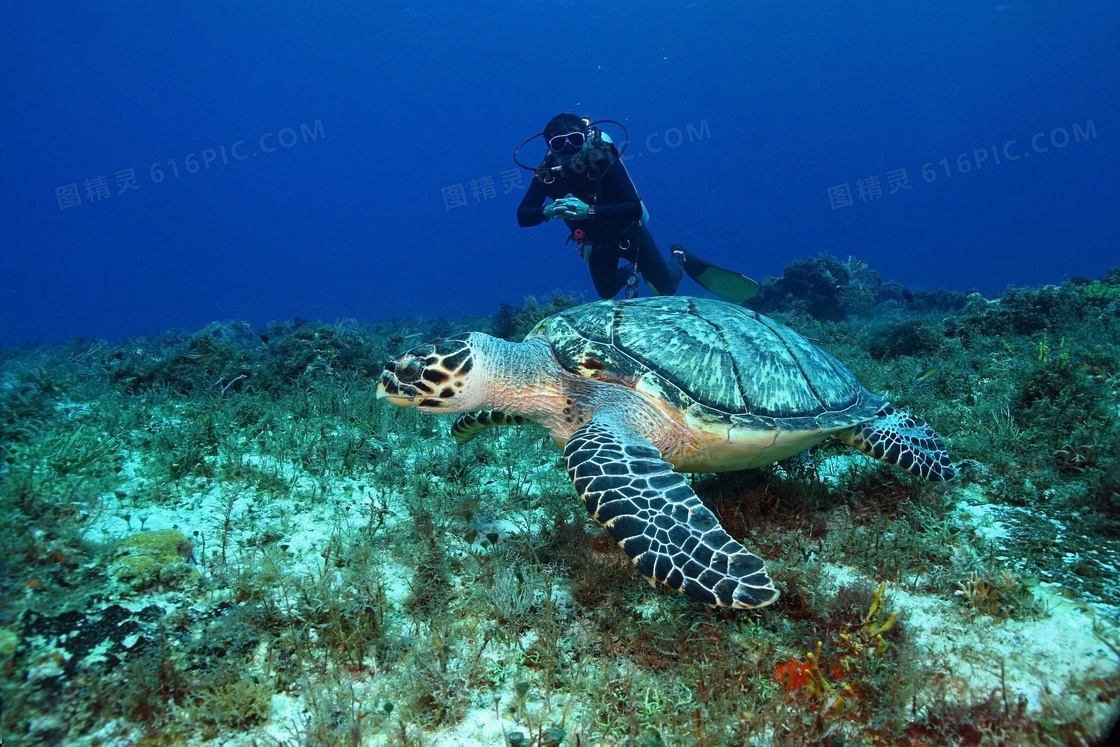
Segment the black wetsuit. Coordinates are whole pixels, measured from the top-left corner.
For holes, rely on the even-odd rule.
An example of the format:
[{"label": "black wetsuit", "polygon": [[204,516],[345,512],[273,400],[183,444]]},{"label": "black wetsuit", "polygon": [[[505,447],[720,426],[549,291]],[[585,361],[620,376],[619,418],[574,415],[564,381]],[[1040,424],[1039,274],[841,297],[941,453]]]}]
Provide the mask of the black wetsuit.
[{"label": "black wetsuit", "polygon": [[[613,298],[626,284],[636,259],[638,271],[657,295],[674,295],[683,273],[680,261],[667,261],[660,253],[650,232],[641,222],[643,208],[635,187],[612,144],[606,143],[588,158],[589,166],[549,170],[559,163],[550,152],[539,168],[518,209],[518,222],[521,227],[535,226],[545,221],[544,208],[546,197],[555,200],[571,195],[595,207],[595,214],[584,220],[565,220],[569,230],[582,229],[585,233],[583,240],[583,255],[589,266],[593,282],[601,298]],[[627,263],[620,267],[622,259]]]}]

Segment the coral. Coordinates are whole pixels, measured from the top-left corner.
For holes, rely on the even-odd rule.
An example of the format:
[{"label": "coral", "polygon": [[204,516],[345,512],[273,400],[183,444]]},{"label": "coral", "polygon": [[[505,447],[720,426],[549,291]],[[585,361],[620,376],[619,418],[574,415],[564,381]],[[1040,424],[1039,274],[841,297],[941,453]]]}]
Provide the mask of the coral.
[{"label": "coral", "polygon": [[[844,698],[826,678],[820,668],[820,661],[823,644],[818,640],[815,652],[807,653],[803,662],[794,657],[775,666],[774,681],[793,699],[802,699],[810,701],[807,705],[810,710],[820,710],[826,715],[843,708]],[[836,675],[841,675],[837,669]],[[814,701],[824,701],[824,704]]]},{"label": "coral", "polygon": [[889,646],[883,636],[895,626],[897,613],[885,614],[884,600],[886,583],[882,582],[873,594],[867,613],[858,624],[854,624],[831,637],[828,656],[823,655],[824,641],[818,640],[814,651],[807,653],[803,662],[794,657],[778,664],[774,671],[774,679],[790,701],[823,719],[844,714],[851,718],[865,718],[877,708],[875,691],[878,686],[871,682],[873,674],[880,666]]},{"label": "coral", "polygon": [[138,591],[149,589],[153,587],[178,588],[191,582],[198,577],[198,572],[189,564],[193,557],[193,544],[184,534],[173,529],[137,533],[121,542],[114,552],[115,557],[108,571],[114,578]]},{"label": "coral", "polygon": [[943,288],[931,291],[915,291],[912,295],[912,310],[918,313],[935,312],[957,312],[965,307],[968,294],[963,292]]},{"label": "coral", "polygon": [[879,274],[857,258],[851,257],[845,262],[826,256],[790,261],[779,278],[765,278],[757,296],[748,303],[750,307],[765,313],[782,312],[790,314],[804,313],[816,319],[826,321],[840,321],[851,315],[866,315],[878,304],[892,301],[905,305],[910,303],[913,297],[910,291],[897,282],[884,283]]},{"label": "coral", "polygon": [[356,324],[318,324],[298,321],[270,323],[258,336],[253,334],[246,323],[214,324],[190,337],[170,332],[155,338],[138,338],[115,350],[107,351],[98,360],[108,373],[110,383],[124,392],[139,393],[160,385],[183,396],[202,391],[229,395],[254,387],[266,390],[280,389],[313,379],[328,379],[342,372],[355,372],[366,376],[377,373],[388,352],[383,342],[362,333]]},{"label": "coral", "polygon": [[1113,268],[1104,280],[1094,280],[1083,287],[1084,294],[1093,301],[1102,305],[1111,302],[1120,301],[1120,268]]},{"label": "coral", "polygon": [[785,266],[782,276],[775,279],[766,278],[757,296],[750,301],[750,306],[764,312],[783,311],[791,312],[803,310],[816,319],[837,321],[843,318],[846,311],[841,304],[841,291],[848,284],[850,276],[847,266],[832,257],[818,257],[793,261]]},{"label": "coral", "polygon": [[982,579],[977,571],[973,571],[969,578],[958,584],[958,589],[955,593],[965,602],[964,614],[968,616],[985,615],[999,621],[1007,619],[1025,607],[1033,607],[1033,597],[1016,576],[1007,571],[1000,572],[993,582]]},{"label": "coral", "polygon": [[1098,512],[1105,517],[1112,520],[1120,520],[1120,459],[1113,459],[1103,471],[1095,490],[1095,505]]},{"label": "coral", "polygon": [[944,343],[944,335],[934,322],[927,320],[914,320],[890,324],[869,337],[867,349],[871,357],[877,360],[889,360],[905,356],[920,357],[934,355]]},{"label": "coral", "polygon": [[[1056,459],[1056,466],[1062,469],[1089,466],[1094,454],[1114,442],[1117,415],[1114,404],[1115,396],[1104,382],[1090,374],[1094,361],[1101,359],[1102,354],[1091,346],[1069,350],[1064,339],[1057,355],[1046,349],[1017,382],[1011,406],[1017,423],[1049,447],[1052,461]],[[1065,455],[1056,453],[1064,449]]]},{"label": "coral", "polygon": [[1074,284],[1066,282],[1059,286],[1045,286],[1037,289],[1010,287],[994,301],[988,301],[975,293],[969,295],[963,311],[947,323],[947,334],[969,342],[987,337],[1010,334],[1029,335],[1075,323],[1084,315],[1088,300],[1084,292]]},{"label": "coral", "polygon": [[575,296],[557,293],[550,298],[546,303],[542,304],[533,296],[527,297],[523,306],[519,307],[503,302],[491,318],[490,332],[493,336],[509,340],[520,341],[543,318],[575,306],[579,302]]},{"label": "coral", "polygon": [[1097,446],[1091,444],[1083,445],[1068,442],[1060,448],[1051,453],[1051,464],[1059,474],[1068,475],[1080,474],[1086,469],[1096,466],[1099,454]]},{"label": "coral", "polygon": [[260,380],[267,386],[278,386],[312,378],[326,378],[344,372],[355,372],[364,376],[376,375],[387,354],[386,348],[372,341],[353,325],[329,325],[309,323],[287,325],[272,324],[266,327],[261,337],[268,340],[261,352],[262,359],[257,367],[249,372],[249,381]]}]

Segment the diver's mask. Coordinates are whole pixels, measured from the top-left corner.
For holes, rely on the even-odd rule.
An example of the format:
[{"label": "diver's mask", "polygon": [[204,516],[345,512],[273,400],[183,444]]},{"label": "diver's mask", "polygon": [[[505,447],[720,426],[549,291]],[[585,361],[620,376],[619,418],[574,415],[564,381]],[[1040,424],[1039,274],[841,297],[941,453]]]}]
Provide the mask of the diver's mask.
[{"label": "diver's mask", "polygon": [[571,154],[577,152],[582,149],[587,139],[587,135],[581,131],[578,130],[567,133],[559,134],[554,136],[548,140],[548,147],[555,154]]},{"label": "diver's mask", "polygon": [[[562,157],[570,158],[579,154],[583,151],[589,140],[596,137],[608,145],[614,143],[598,125],[608,123],[615,125],[622,130],[623,136],[621,147],[617,153],[619,160],[626,149],[630,139],[625,126],[615,120],[605,119],[589,122],[585,120],[586,126],[592,135],[579,131],[575,131],[555,136],[546,142],[552,155],[558,159]],[[539,178],[547,183],[553,181],[564,167],[559,165],[544,166],[532,166],[519,161],[519,153],[528,143],[539,137],[543,137],[544,133],[540,132],[527,138],[514,149],[513,161],[520,167],[535,174]],[[553,148],[552,141],[561,149]],[[591,161],[602,160],[592,156]],[[607,169],[611,166],[617,159],[613,159]],[[574,168],[574,164],[569,164],[567,168]]]}]

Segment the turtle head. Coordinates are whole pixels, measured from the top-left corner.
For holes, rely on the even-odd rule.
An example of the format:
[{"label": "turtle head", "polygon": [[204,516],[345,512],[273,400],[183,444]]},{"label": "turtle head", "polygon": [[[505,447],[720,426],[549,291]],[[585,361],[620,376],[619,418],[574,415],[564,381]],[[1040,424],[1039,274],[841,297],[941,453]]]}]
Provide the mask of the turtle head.
[{"label": "turtle head", "polygon": [[377,398],[383,398],[400,407],[414,407],[427,412],[458,412],[477,409],[482,403],[476,386],[472,387],[471,372],[476,362],[476,351],[471,339],[478,333],[469,333],[417,346],[385,364],[377,385]]}]

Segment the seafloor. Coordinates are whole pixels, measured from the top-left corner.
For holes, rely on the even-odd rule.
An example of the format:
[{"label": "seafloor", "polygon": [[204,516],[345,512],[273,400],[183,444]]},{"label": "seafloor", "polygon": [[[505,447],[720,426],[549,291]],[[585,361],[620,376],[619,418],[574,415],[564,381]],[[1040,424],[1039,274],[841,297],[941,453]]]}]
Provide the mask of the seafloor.
[{"label": "seafloor", "polygon": [[276,322],[257,332],[236,321],[109,344],[91,339],[0,352],[0,653],[5,745],[75,745],[1086,745],[1108,730],[1120,693],[1120,274],[1001,294],[911,293],[859,263],[822,257],[791,263],[750,305],[790,325],[837,356],[868,386],[929,421],[945,438],[960,475],[946,486],[929,485],[835,443],[766,470],[689,478],[731,533],[764,558],[783,595],[773,607],[751,612],[715,612],[645,583],[610,539],[585,516],[551,442],[535,425],[490,433],[458,449],[447,433],[449,420],[393,409],[374,400],[376,378],[386,358],[424,339],[475,328],[513,339],[548,312],[575,303],[566,296],[497,310],[493,318],[355,323]]}]

